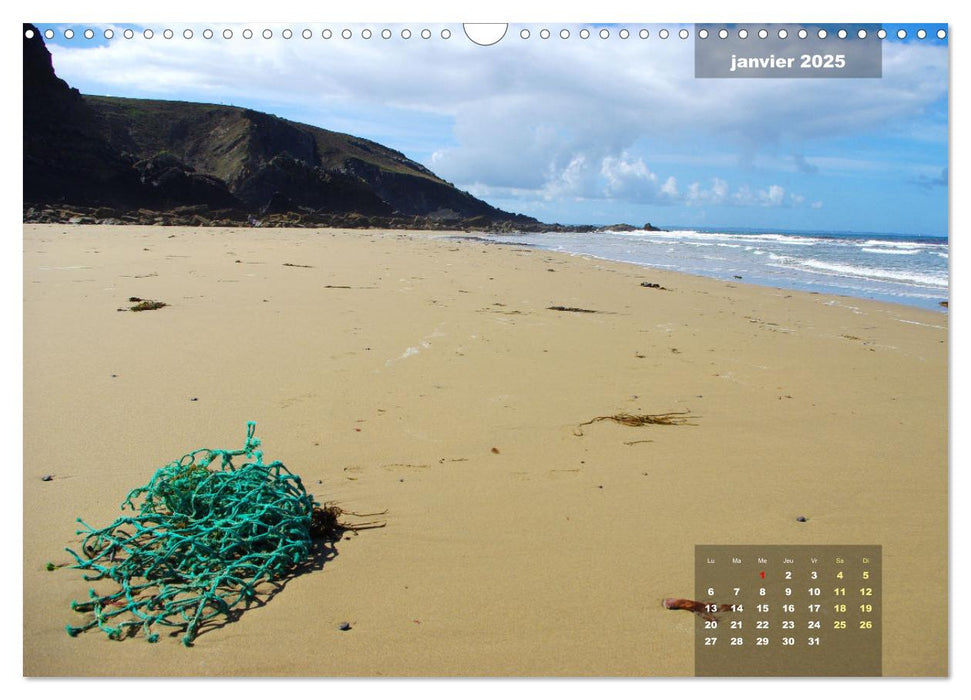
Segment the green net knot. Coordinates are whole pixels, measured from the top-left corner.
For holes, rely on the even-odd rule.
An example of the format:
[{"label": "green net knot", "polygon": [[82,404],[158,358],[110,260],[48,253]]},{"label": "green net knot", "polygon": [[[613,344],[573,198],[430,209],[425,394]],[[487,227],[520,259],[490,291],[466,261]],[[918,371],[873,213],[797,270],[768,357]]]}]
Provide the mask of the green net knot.
[{"label": "green net knot", "polygon": [[99,530],[80,520],[81,554],[67,550],[77,560],[73,568],[86,570],[85,580],[106,582],[107,588],[90,590],[87,602],[72,601],[73,610],[93,616],[82,626],[67,626],[70,636],[97,627],[110,638],[119,640],[142,631],[149,642],[159,641],[156,625],[183,630],[182,643],[189,647],[203,628],[234,617],[257,597],[260,586],[293,573],[312,557],[314,545],[310,530],[315,506],[320,506],[304,488],[301,479],[289,472],[281,462],[264,463],[259,439],[255,437],[256,422],[250,421],[242,450],[198,449],[156,471],[149,483],[130,491],[121,508],[134,512]]}]

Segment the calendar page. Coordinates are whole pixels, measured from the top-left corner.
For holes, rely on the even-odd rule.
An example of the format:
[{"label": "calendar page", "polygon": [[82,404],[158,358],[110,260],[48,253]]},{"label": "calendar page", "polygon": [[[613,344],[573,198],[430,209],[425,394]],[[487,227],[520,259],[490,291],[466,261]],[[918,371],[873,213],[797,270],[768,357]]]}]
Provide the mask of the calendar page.
[{"label": "calendar page", "polygon": [[281,8],[124,6],[116,14],[49,8],[9,26],[22,40],[22,184],[21,228],[10,244],[23,307],[23,430],[23,675],[32,677],[669,678],[942,678],[951,674],[950,579],[949,486],[950,203],[951,11],[923,5],[861,22],[802,6],[803,22],[728,6],[672,19],[675,8],[588,6],[524,18],[526,10],[464,16],[457,5],[434,16],[319,4],[288,13]]}]

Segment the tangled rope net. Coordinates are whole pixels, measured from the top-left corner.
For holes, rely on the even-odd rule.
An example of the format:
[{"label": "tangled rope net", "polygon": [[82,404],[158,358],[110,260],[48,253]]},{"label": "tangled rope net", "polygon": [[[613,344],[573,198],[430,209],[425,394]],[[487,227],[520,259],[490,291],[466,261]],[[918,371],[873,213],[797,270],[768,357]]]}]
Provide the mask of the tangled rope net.
[{"label": "tangled rope net", "polygon": [[[91,570],[85,581],[112,580],[117,586],[109,594],[90,589],[87,602],[72,601],[73,610],[93,613],[93,619],[80,626],[66,626],[71,637],[96,626],[115,641],[142,631],[150,643],[160,639],[152,625],[183,628],[182,644],[190,646],[202,627],[221,618],[232,619],[256,599],[262,583],[291,575],[313,556],[314,539],[337,525],[332,509],[321,509],[296,476],[279,461],[264,465],[259,439],[254,437],[256,422],[249,422],[245,446],[239,451],[200,448],[158,470],[147,485],[132,489],[121,506],[136,513],[120,517],[107,528],[95,529],[78,519],[83,528],[82,556],[68,549],[78,563],[73,568]],[[237,456],[246,459],[240,467],[232,463]]]}]

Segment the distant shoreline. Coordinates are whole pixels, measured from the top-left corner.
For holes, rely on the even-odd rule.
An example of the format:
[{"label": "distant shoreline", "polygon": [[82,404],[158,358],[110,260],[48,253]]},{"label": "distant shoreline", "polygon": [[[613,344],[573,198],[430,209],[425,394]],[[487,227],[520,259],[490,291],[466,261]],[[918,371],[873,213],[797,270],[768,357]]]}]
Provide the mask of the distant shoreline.
[{"label": "distant shoreline", "polygon": [[567,232],[546,232],[542,234],[498,235],[499,240],[533,245],[541,249],[699,275],[732,283],[740,281],[783,290],[838,295],[853,299],[869,299],[940,312],[947,311],[950,291],[948,242],[937,238],[880,234],[798,233],[680,229],[655,232],[601,232],[596,235],[580,235]]}]

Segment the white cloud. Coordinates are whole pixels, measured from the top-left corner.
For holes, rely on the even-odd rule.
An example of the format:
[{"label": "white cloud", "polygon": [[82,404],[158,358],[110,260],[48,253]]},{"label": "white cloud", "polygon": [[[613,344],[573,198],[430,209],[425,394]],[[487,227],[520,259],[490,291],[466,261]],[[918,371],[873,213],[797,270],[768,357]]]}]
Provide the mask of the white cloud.
[{"label": "white cloud", "polygon": [[593,174],[586,157],[582,154],[573,157],[567,165],[559,171],[551,167],[548,179],[541,191],[544,199],[553,200],[562,198],[581,199],[588,198],[592,193]]},{"label": "white cloud", "polygon": [[785,202],[785,189],[778,185],[771,185],[768,190],[764,198],[766,205],[771,206],[779,206]]},{"label": "white cloud", "polygon": [[676,179],[674,176],[669,176],[661,188],[661,193],[666,196],[675,199],[679,197],[679,192]]},{"label": "white cloud", "polygon": [[787,196],[785,188],[774,183],[765,189],[753,190],[749,185],[742,185],[731,191],[729,185],[725,180],[713,177],[710,188],[706,188],[697,182],[693,182],[687,189],[683,202],[690,206],[715,205],[733,206],[786,207],[794,207],[801,206],[805,201],[805,196],[791,193]]}]

